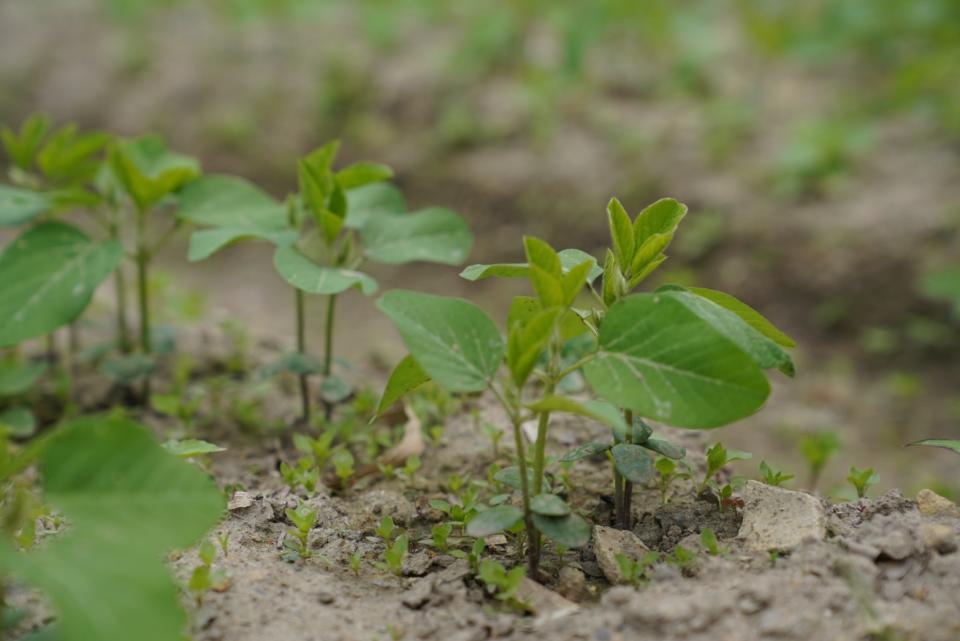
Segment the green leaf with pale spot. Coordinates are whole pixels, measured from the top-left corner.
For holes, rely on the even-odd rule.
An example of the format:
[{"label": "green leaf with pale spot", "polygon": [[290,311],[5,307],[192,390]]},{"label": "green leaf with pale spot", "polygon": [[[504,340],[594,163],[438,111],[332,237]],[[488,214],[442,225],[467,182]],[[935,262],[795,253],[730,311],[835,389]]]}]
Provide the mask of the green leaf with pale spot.
[{"label": "green leaf with pale spot", "polygon": [[284,280],[294,287],[308,293],[329,295],[341,293],[355,286],[366,295],[374,294],[378,287],[376,281],[367,274],[352,270],[320,266],[293,246],[281,246],[274,252],[274,267]]},{"label": "green leaf with pale spot", "polygon": [[411,354],[431,378],[451,392],[474,392],[484,390],[496,372],[504,357],[505,346],[497,328],[487,315],[476,305],[461,299],[440,297],[403,290],[395,290],[386,293],[376,304],[394,322]]},{"label": "green leaf with pale spot", "polygon": [[479,512],[467,525],[466,530],[467,535],[479,538],[502,532],[511,528],[523,519],[523,511],[516,507],[509,505],[500,505]]},{"label": "green leaf with pale spot", "polygon": [[0,186],[0,228],[7,227],[16,227],[29,222],[40,215],[52,210],[54,206],[51,196],[47,193],[1,185]]},{"label": "green leaf with pale spot", "polygon": [[123,247],[116,241],[92,242],[80,229],[58,222],[50,222],[33,227],[11,242],[0,256],[0,347],[12,345],[23,340],[43,335],[75,320],[87,307],[96,289],[114,270],[122,259]]},{"label": "green leaf with pale spot", "polygon": [[609,309],[600,328],[599,350],[595,358],[583,367],[585,376],[597,394],[619,406],[631,409],[643,416],[681,427],[698,428],[718,427],[752,414],[762,406],[769,394],[769,385],[762,371],[750,356],[675,298],[658,294],[636,294],[622,300]]},{"label": "green leaf with pale spot", "polygon": [[473,241],[473,237],[465,221],[456,213],[447,209],[435,207],[400,216],[370,216],[360,230],[364,244],[364,252],[370,259],[387,264],[398,264],[420,261],[451,265],[461,265],[469,254]]},{"label": "green leaf with pale spot", "polygon": [[18,553],[5,539],[0,539],[0,567],[41,589],[57,612],[54,632],[58,641],[168,641],[182,637],[188,620],[181,608],[179,590],[171,578],[163,557],[173,549],[189,547],[220,519],[225,502],[214,482],[200,469],[165,452],[146,429],[127,420],[91,417],[64,425],[42,452],[39,467],[45,502],[71,525],[33,553]]}]

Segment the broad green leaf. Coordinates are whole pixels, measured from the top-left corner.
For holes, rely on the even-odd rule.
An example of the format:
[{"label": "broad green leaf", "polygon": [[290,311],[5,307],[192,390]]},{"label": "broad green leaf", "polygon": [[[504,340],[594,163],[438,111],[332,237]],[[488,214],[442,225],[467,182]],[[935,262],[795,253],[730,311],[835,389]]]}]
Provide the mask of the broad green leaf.
[{"label": "broad green leaf", "polygon": [[239,177],[220,175],[206,175],[192,182],[183,189],[179,196],[177,215],[180,219],[202,226],[239,230],[278,231],[290,228],[285,206],[252,183]]},{"label": "broad green leaf", "polygon": [[507,360],[513,378],[518,387],[523,386],[536,364],[541,353],[551,338],[555,324],[562,311],[557,309],[549,309],[538,313],[521,324],[519,323],[512,326],[509,333]]},{"label": "broad green leaf", "polygon": [[226,451],[226,449],[209,442],[198,439],[183,439],[181,440],[169,440],[163,443],[164,449],[179,458],[190,458],[215,453]]},{"label": "broad green leaf", "polygon": [[629,443],[619,443],[614,445],[611,451],[616,468],[628,481],[635,483],[642,483],[652,477],[653,473],[652,461],[643,446]]},{"label": "broad green leaf", "polygon": [[568,397],[556,395],[548,395],[526,406],[536,412],[563,412],[581,415],[596,421],[608,427],[621,434],[626,433],[627,425],[620,411],[611,404],[600,401],[589,401],[581,403]]},{"label": "broad green leaf", "polygon": [[236,242],[251,239],[259,239],[268,241],[280,247],[287,247],[293,245],[299,238],[298,232],[292,229],[275,231],[234,228],[216,228],[195,231],[190,237],[188,253],[188,259],[192,262],[204,260],[223,248]]},{"label": "broad green leaf", "polygon": [[562,265],[558,254],[549,244],[538,238],[531,236],[524,236],[523,240],[526,257],[529,265],[540,268],[549,275],[559,278],[562,273]]},{"label": "broad green leaf", "polygon": [[305,375],[316,374],[323,371],[323,364],[317,359],[307,354],[303,354],[298,352],[293,352],[284,355],[278,359],[262,366],[257,369],[257,377],[261,379],[270,378],[282,372],[288,372],[297,375]]},{"label": "broad green leaf", "polygon": [[[502,263],[500,264],[477,264],[469,266],[462,271],[460,277],[470,281],[475,281],[493,277],[498,278],[526,278],[529,274],[529,263]],[[565,275],[574,267],[586,261],[593,261],[586,280],[591,283],[603,273],[603,269],[599,267],[594,257],[578,249],[565,249],[557,253],[561,263],[562,271]]]},{"label": "broad green leaf", "polygon": [[469,536],[480,538],[508,530],[523,519],[523,511],[516,507],[509,505],[501,505],[478,512],[467,525],[466,532]]},{"label": "broad green leaf", "polygon": [[957,453],[960,454],[960,439],[926,439],[918,441],[909,444],[909,446],[928,446],[948,449]]},{"label": "broad green leaf", "polygon": [[0,228],[9,227],[16,227],[28,222],[40,215],[53,210],[53,203],[49,194],[42,192],[0,185]]},{"label": "broad green leaf", "polygon": [[325,377],[322,381],[320,387],[320,398],[328,403],[337,404],[342,402],[351,396],[354,390],[352,385],[345,379],[339,376],[333,375]]},{"label": "broad green leaf", "polygon": [[377,301],[378,306],[394,322],[411,354],[434,381],[453,392],[475,392],[484,390],[496,372],[504,357],[504,344],[496,326],[480,308],[462,299],[440,297],[403,290],[394,290],[387,293]]},{"label": "broad green leaf", "polygon": [[953,267],[925,275],[921,282],[921,288],[925,296],[938,300],[942,300],[951,304],[956,314],[960,315],[960,267]]},{"label": "broad green leaf", "polygon": [[534,525],[544,536],[553,541],[568,548],[580,548],[590,540],[591,526],[577,514],[570,514],[558,517],[549,516],[533,513],[533,519]]},{"label": "broad green leaf", "polygon": [[117,241],[93,242],[79,229],[62,223],[50,222],[33,227],[14,240],[0,255],[0,347],[12,345],[26,339],[41,336],[76,319],[88,305],[96,289],[122,261],[122,247]]},{"label": "broad green leaf", "polygon": [[612,447],[612,443],[589,442],[580,446],[569,452],[559,459],[560,462],[574,462],[585,458],[589,458],[608,451]]},{"label": "broad green leaf", "polygon": [[22,123],[18,133],[7,127],[0,128],[0,139],[13,165],[24,171],[30,171],[36,154],[44,137],[49,129],[49,120],[43,114],[37,114],[29,118]]},{"label": "broad green leaf", "polygon": [[12,359],[0,360],[0,397],[11,396],[24,393],[30,390],[46,369],[46,364],[41,362],[18,362]]},{"label": "broad green leaf", "polygon": [[0,566],[42,589],[58,613],[55,630],[58,641],[168,641],[181,638],[188,620],[180,607],[179,592],[163,562],[170,549],[189,547],[219,520],[225,502],[213,481],[203,471],[166,453],[144,428],[126,420],[94,417],[68,423],[56,434],[41,455],[40,468],[45,502],[63,516],[71,526],[34,553],[19,553],[4,541],[0,542]]},{"label": "broad green leaf", "polygon": [[343,190],[347,191],[375,183],[389,180],[393,177],[394,172],[389,166],[377,163],[369,162],[358,162],[348,166],[337,172],[335,177],[340,186]]},{"label": "broad green leaf", "polygon": [[373,278],[361,272],[339,268],[325,267],[316,263],[293,246],[281,246],[274,252],[274,266],[283,279],[296,288],[309,293],[330,295],[340,293],[356,286],[367,296],[377,291],[377,283]]},{"label": "broad green leaf", "polygon": [[402,215],[406,210],[406,204],[405,199],[401,191],[393,185],[388,183],[375,183],[346,191],[348,210],[344,223],[346,227],[353,229],[360,229],[373,216],[389,216]]},{"label": "broad green leaf", "polygon": [[16,438],[28,438],[34,434],[37,428],[36,419],[33,413],[29,408],[23,407],[13,407],[0,412],[0,431],[4,430],[8,431],[10,435]]},{"label": "broad green leaf", "polygon": [[645,275],[650,273],[649,264],[656,262],[657,265],[665,259],[662,253],[672,240],[673,233],[667,233],[665,234],[654,234],[645,241],[642,246],[638,247],[630,264],[631,268],[631,273],[635,277],[641,274]]},{"label": "broad green leaf", "polygon": [[747,354],[675,298],[658,294],[636,294],[626,298],[609,309],[600,328],[598,355],[583,367],[586,378],[598,394],[617,405],[631,409],[643,416],[681,427],[698,428],[716,427],[750,415],[761,407],[769,394],[770,388],[763,372]]},{"label": "broad green leaf", "polygon": [[793,375],[794,369],[792,359],[779,345],[749,324],[734,312],[692,292],[673,287],[669,289],[659,290],[656,295],[675,300],[688,308],[719,333],[731,341],[747,354],[763,369],[780,368],[789,375]]},{"label": "broad green leaf", "polygon": [[680,460],[684,458],[686,454],[685,448],[677,445],[667,440],[656,437],[650,437],[642,443],[642,447],[658,453],[668,458],[676,460]]},{"label": "broad green leaf", "polygon": [[532,265],[529,269],[529,279],[538,298],[542,306],[547,308],[552,307],[564,307],[566,299],[562,281],[557,277],[536,265]]},{"label": "broad green leaf", "polygon": [[165,197],[181,188],[200,174],[200,165],[195,159],[169,150],[159,137],[147,136],[141,138],[118,142],[109,154],[109,165],[120,186],[140,209],[145,209],[157,203]]},{"label": "broad green leaf", "polygon": [[634,233],[636,246],[642,247],[647,240],[656,234],[672,234],[687,211],[687,206],[671,198],[663,198],[646,207],[637,217],[634,222]]},{"label": "broad green leaf", "polygon": [[565,516],[571,513],[571,509],[559,496],[552,494],[539,494],[531,498],[530,503],[530,508],[532,512],[546,516],[552,516],[554,517]]},{"label": "broad green leaf", "polygon": [[409,392],[430,380],[430,377],[423,369],[412,355],[408,355],[400,361],[391,373],[381,398],[374,418],[379,417],[397,401]]},{"label": "broad green leaf", "polygon": [[568,307],[574,303],[577,297],[584,288],[587,282],[588,275],[596,261],[586,261],[574,267],[560,279],[564,295],[564,307]]},{"label": "broad green leaf", "polygon": [[122,383],[129,384],[147,378],[156,370],[156,361],[150,356],[143,354],[132,354],[125,356],[117,356],[104,361],[100,366],[100,371],[109,378]]},{"label": "broad green leaf", "polygon": [[[494,476],[494,480],[518,491],[522,490],[522,484],[518,466],[509,466],[498,471]],[[528,465],[527,472],[528,488],[534,487],[534,476],[533,471]],[[550,492],[551,488],[547,477],[545,475],[542,480],[543,484],[543,491]]]},{"label": "broad green leaf", "polygon": [[473,238],[463,218],[454,212],[443,208],[429,208],[421,211],[400,216],[370,216],[361,229],[365,254],[370,258],[381,263],[394,264],[421,261],[452,265],[462,264],[468,255],[473,243]]},{"label": "broad green leaf", "polygon": [[715,290],[703,288],[689,288],[690,291],[734,313],[756,330],[779,345],[784,347],[791,348],[796,346],[795,341],[780,330],[772,323],[753,308],[727,293]]},{"label": "broad green leaf", "polygon": [[609,202],[607,208],[609,225],[614,252],[620,264],[625,268],[629,267],[632,263],[635,250],[637,244],[634,235],[633,224],[629,216],[618,199],[612,198]]}]

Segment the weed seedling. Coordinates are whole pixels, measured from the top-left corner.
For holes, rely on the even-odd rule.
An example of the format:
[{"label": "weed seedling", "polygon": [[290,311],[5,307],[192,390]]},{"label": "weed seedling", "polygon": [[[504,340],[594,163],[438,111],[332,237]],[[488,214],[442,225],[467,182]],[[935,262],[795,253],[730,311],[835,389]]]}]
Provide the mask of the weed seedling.
[{"label": "weed seedling", "polygon": [[862,470],[852,466],[846,479],[855,489],[858,498],[864,498],[870,486],[874,485],[878,482],[879,478],[877,474],[873,468],[867,468]]},{"label": "weed seedling", "polygon": [[622,553],[614,556],[621,574],[625,582],[638,588],[649,580],[649,569],[660,560],[660,554],[654,550],[646,553],[639,559],[634,559]]},{"label": "weed seedling", "polygon": [[715,488],[716,484],[714,477],[721,470],[729,463],[736,460],[747,460],[752,457],[752,453],[736,450],[729,450],[720,443],[717,443],[707,450],[707,468],[703,479],[699,487],[698,493],[703,494],[713,485]]},{"label": "weed seedling", "polygon": [[721,551],[716,535],[711,528],[705,528],[701,530],[700,539],[701,544],[710,556],[716,556],[720,555]]},{"label": "weed seedling", "polygon": [[225,559],[228,557],[229,537],[229,532],[224,532],[218,536],[218,541],[222,553]]},{"label": "weed seedling", "polygon": [[763,459],[760,463],[759,468],[762,482],[775,487],[780,487],[786,482],[795,478],[793,474],[787,474],[780,470],[770,467]]},{"label": "weed seedling", "polygon": [[345,488],[354,474],[354,458],[350,451],[345,449],[340,449],[332,456],[332,462],[334,466],[336,475],[340,482],[341,486]]},{"label": "weed seedling", "polygon": [[284,556],[285,560],[292,561],[309,558],[310,554],[308,543],[309,532],[316,522],[318,514],[316,510],[310,509],[304,502],[294,509],[287,509],[285,513],[294,526],[287,531],[288,536],[283,543],[288,551]]},{"label": "weed seedling", "polygon": [[392,543],[397,532],[393,519],[389,516],[385,516],[381,520],[375,532],[377,536],[383,539],[386,544],[388,545]]},{"label": "weed seedling", "polygon": [[419,456],[411,456],[406,459],[403,467],[400,471],[403,475],[408,483],[413,483],[416,474],[419,470],[421,466],[421,460]]},{"label": "weed seedling", "polygon": [[406,534],[401,534],[383,551],[383,562],[378,564],[379,568],[400,576],[404,560],[408,551],[408,538]]},{"label": "weed seedling", "polygon": [[809,473],[809,487],[811,491],[815,490],[823,470],[829,461],[841,448],[840,439],[834,431],[820,431],[803,437],[800,444],[801,452],[808,465]]},{"label": "weed seedling", "polygon": [[358,550],[353,553],[350,557],[349,562],[349,566],[354,575],[354,576],[358,576],[361,569],[363,557],[362,553]]},{"label": "weed seedling", "polygon": [[448,540],[453,528],[451,523],[435,524],[431,530],[431,535],[430,544],[441,553],[446,553],[448,546]]},{"label": "weed seedling", "polygon": [[[682,461],[678,462],[672,459],[666,457],[662,457],[656,460],[654,466],[658,474],[658,484],[660,491],[662,505],[666,505],[669,501],[670,497],[670,486],[675,480],[687,479],[691,478],[688,464]],[[679,469],[682,465],[684,469]]]},{"label": "weed seedling", "polygon": [[222,590],[228,580],[227,574],[222,568],[214,569],[213,564],[216,557],[216,548],[211,540],[205,539],[201,544],[198,551],[201,564],[194,568],[188,584],[188,588],[195,598],[198,608],[202,603],[204,596],[211,590]]},{"label": "weed seedling", "polygon": [[508,571],[499,562],[489,559],[480,562],[479,566],[478,577],[484,584],[488,594],[518,609],[524,610],[528,608],[516,598],[516,594],[526,574],[525,569],[521,564]]}]

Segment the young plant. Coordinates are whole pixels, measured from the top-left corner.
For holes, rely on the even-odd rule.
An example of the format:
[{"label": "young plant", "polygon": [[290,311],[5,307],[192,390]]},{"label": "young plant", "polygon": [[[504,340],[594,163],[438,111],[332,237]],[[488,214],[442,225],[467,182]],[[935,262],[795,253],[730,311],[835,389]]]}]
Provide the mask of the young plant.
[{"label": "young plant", "polygon": [[393,540],[392,544],[388,544],[383,553],[383,562],[378,563],[378,567],[399,576],[402,571],[403,562],[408,552],[409,541],[407,534],[401,534]]},{"label": "young plant", "polygon": [[[537,296],[515,298],[508,317],[506,342],[489,316],[470,302],[403,291],[387,292],[377,304],[394,321],[410,353],[392,372],[378,410],[382,412],[405,393],[430,379],[453,393],[491,392],[504,409],[513,428],[516,466],[499,471],[498,479],[521,492],[521,508],[504,502],[480,512],[468,524],[468,535],[485,536],[524,524],[530,574],[536,577],[541,534],[568,548],[581,547],[589,538],[590,527],[558,496],[550,493],[545,477],[545,448],[552,412],[571,412],[600,422],[614,429],[615,444],[589,444],[583,448],[593,453],[609,451],[621,483],[621,524],[628,523],[630,484],[652,477],[651,450],[680,458],[683,450],[653,435],[643,416],[690,429],[716,427],[755,412],[764,402],[771,388],[762,370],[773,366],[792,373],[792,361],[778,343],[791,342],[759,314],[731,296],[714,291],[665,287],[652,294],[627,294],[666,258],[662,253],[686,208],[667,198],[646,209],[632,223],[615,200],[610,205],[614,244],[601,270],[594,258],[576,249],[557,252],[542,240],[525,237],[526,263],[471,266],[462,275],[471,280],[494,276],[528,278]],[[598,395],[607,400],[580,402],[563,395],[563,380],[580,372]],[[560,350],[567,339],[588,333],[594,337],[579,360],[565,366]],[[521,426],[528,420],[536,421],[537,429],[529,460]],[[583,310],[574,305],[585,288],[594,294],[595,307]],[[603,297],[594,290],[592,283],[604,274]]]},{"label": "young plant", "polygon": [[791,479],[795,478],[793,474],[789,474],[771,467],[765,461],[761,461],[759,467],[762,482],[775,487],[779,487]]},{"label": "young plant", "polygon": [[841,443],[836,433],[832,431],[820,431],[813,434],[805,435],[800,442],[801,453],[807,462],[809,471],[809,487],[811,491],[815,490],[823,470],[829,461],[841,449]]},{"label": "young plant", "polygon": [[649,571],[653,565],[660,561],[660,554],[655,551],[649,551],[638,559],[634,559],[622,553],[614,556],[621,574],[625,582],[636,587],[640,587],[649,580]]},{"label": "young plant", "polygon": [[381,519],[375,533],[383,539],[385,543],[389,545],[394,539],[396,532],[394,521],[391,516],[386,516]]},{"label": "young plant", "polygon": [[[659,478],[658,483],[661,496],[661,504],[665,505],[669,502],[670,496],[670,486],[675,480],[687,479],[691,478],[688,465],[685,461],[678,462],[672,459],[665,457],[658,458],[654,465]],[[679,468],[683,466],[682,470]]]},{"label": "young plant", "polygon": [[354,458],[350,451],[346,449],[340,449],[333,455],[332,460],[335,470],[335,476],[339,479],[341,487],[346,487],[354,474]]},{"label": "young plant", "polygon": [[[333,140],[298,161],[299,191],[281,204],[249,182],[231,176],[209,176],[194,183],[184,194],[178,216],[184,220],[206,227],[191,236],[189,260],[203,260],[229,244],[251,238],[275,243],[274,268],[294,290],[296,353],[283,359],[280,367],[299,375],[302,421],[308,424],[311,414],[309,375],[322,374],[321,395],[328,419],[334,404],[351,395],[349,384],[334,373],[334,325],[337,296],[354,287],[369,296],[377,290],[376,280],[359,270],[367,259],[391,265],[420,261],[451,265],[462,264],[469,252],[473,239],[463,219],[453,211],[435,207],[408,214],[402,193],[386,182],[394,175],[388,166],[362,161],[335,171],[334,165],[340,143]],[[323,361],[318,363],[307,355],[304,294],[326,295],[326,323]]]},{"label": "young plant", "polygon": [[202,604],[204,596],[211,590],[222,590],[229,579],[224,569],[212,567],[216,557],[216,549],[212,540],[206,539],[199,546],[198,555],[201,562],[192,572],[188,584],[188,589],[194,596],[198,607]]},{"label": "young plant", "polygon": [[728,450],[721,443],[717,443],[707,450],[707,465],[703,480],[701,481],[698,492],[700,494],[705,493],[711,486],[716,487],[715,476],[719,472],[729,463],[736,460],[748,460],[752,457],[751,453],[732,449]]},{"label": "young plant", "polygon": [[485,559],[479,563],[478,578],[484,583],[487,593],[502,601],[522,610],[529,609],[517,599],[516,594],[526,575],[525,568],[519,565],[507,571],[501,563],[491,559]]},{"label": "young plant", "polygon": [[444,554],[447,550],[449,537],[452,532],[453,526],[451,523],[443,523],[432,526],[430,544],[440,552]]},{"label": "young plant", "polygon": [[288,537],[283,541],[287,551],[284,555],[284,559],[290,561],[309,558],[311,554],[308,543],[309,533],[316,522],[318,514],[316,510],[311,509],[305,504],[301,502],[295,509],[288,508],[285,512],[287,519],[295,526],[287,530]]},{"label": "young plant", "polygon": [[701,530],[700,537],[700,543],[710,556],[717,556],[721,554],[721,550],[715,532],[710,528],[705,528]]},{"label": "young plant", "polygon": [[349,566],[355,577],[359,576],[360,571],[362,566],[363,556],[361,552],[357,549],[350,557],[349,562]]},{"label": "young plant", "polygon": [[864,498],[870,486],[874,485],[879,481],[879,477],[873,468],[867,468],[862,470],[852,466],[846,479],[855,489],[858,498]]}]

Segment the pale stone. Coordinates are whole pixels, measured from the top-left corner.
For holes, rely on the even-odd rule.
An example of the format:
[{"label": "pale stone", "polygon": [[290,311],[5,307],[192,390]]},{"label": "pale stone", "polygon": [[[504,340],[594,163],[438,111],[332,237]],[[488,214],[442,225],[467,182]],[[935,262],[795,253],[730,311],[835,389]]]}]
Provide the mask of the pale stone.
[{"label": "pale stone", "polygon": [[593,540],[594,552],[598,563],[604,575],[611,584],[615,585],[625,583],[626,579],[621,572],[616,556],[622,554],[635,561],[639,560],[650,550],[633,532],[597,525],[593,529]]},{"label": "pale stone", "polygon": [[748,549],[756,551],[789,550],[807,541],[822,541],[826,535],[826,521],[824,507],[819,499],[809,494],[777,487],[751,480],[746,484],[742,493],[744,502],[742,523],[738,535]]},{"label": "pale stone", "polygon": [[934,517],[949,517],[960,518],[960,508],[954,503],[948,499],[928,489],[922,489],[917,496],[917,503],[919,511],[923,516]]}]

